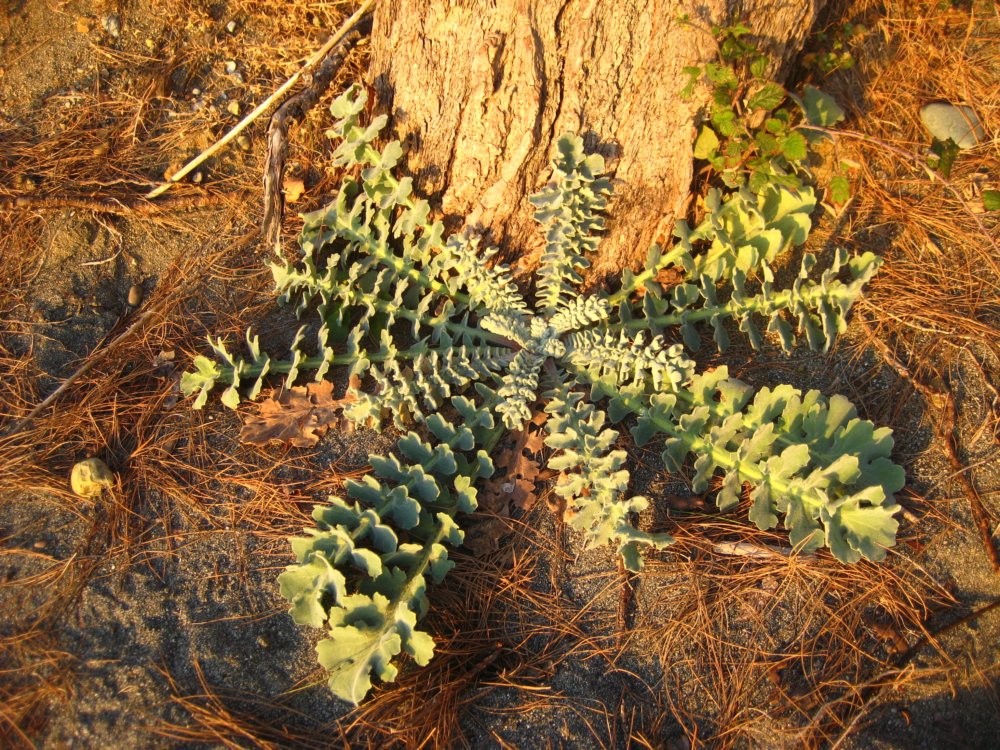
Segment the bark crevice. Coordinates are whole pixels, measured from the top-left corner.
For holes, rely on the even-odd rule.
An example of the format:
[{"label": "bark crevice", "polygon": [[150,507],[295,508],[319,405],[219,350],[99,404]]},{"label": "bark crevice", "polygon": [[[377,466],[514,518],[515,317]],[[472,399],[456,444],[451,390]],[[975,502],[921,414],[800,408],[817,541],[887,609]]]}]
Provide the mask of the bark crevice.
[{"label": "bark crevice", "polygon": [[[775,55],[775,69],[783,69],[804,38],[822,0],[621,0],[613,4],[586,0],[496,0],[490,3],[441,0],[385,0],[376,14],[369,79],[373,82],[381,110],[390,114],[395,134],[408,144],[407,164],[417,187],[450,219],[488,228],[508,258],[519,258],[529,268],[542,248],[527,197],[547,180],[551,145],[566,131],[583,133],[588,146],[606,150],[615,171],[616,194],[610,206],[608,232],[593,270],[599,275],[641,262],[651,242],[668,240],[687,201],[692,172],[691,147],[696,116],[708,97],[703,89],[689,102],[679,96],[686,79],[681,69],[715,58],[715,43],[706,25],[748,18],[757,38]],[[680,22],[683,13],[698,23]]]}]

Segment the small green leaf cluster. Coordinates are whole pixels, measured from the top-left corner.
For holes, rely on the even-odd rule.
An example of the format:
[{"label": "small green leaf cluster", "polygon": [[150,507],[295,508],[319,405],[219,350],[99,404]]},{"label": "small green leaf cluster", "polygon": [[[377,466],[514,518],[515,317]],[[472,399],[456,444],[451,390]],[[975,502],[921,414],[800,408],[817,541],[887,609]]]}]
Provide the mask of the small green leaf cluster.
[{"label": "small green leaf cluster", "polygon": [[[805,185],[808,174],[806,166],[810,150],[810,139],[817,136],[796,126],[803,115],[809,125],[829,127],[843,119],[843,112],[832,98],[812,86],[806,86],[801,97],[790,94],[784,87],[767,77],[768,60],[748,38],[751,29],[741,23],[733,26],[713,28],[719,47],[719,60],[701,66],[684,68],[689,78],[684,93],[690,95],[696,82],[703,76],[713,90],[706,121],[699,129],[694,146],[694,158],[707,161],[727,187],[734,188],[746,185],[756,193],[769,184],[798,189]],[[839,203],[847,186],[846,177],[837,174],[830,198]]]},{"label": "small green leaf cluster", "polygon": [[943,141],[935,137],[930,146],[927,160],[928,166],[940,173],[945,179],[949,179],[955,162],[960,152],[960,148],[954,140],[950,138]]},{"label": "small green leaf cluster", "polygon": [[[743,187],[723,202],[718,191],[711,190],[705,200],[710,213],[693,231],[682,221],[677,228],[678,243],[670,253],[684,269],[685,277],[668,296],[654,286],[644,300],[645,319],[655,332],[677,325],[688,348],[697,352],[701,342],[696,323],[706,322],[712,326],[716,346],[723,352],[729,347],[729,335],[724,323],[733,318],[754,349],[761,348],[763,337],[758,322],[767,321],[766,331],[777,336],[784,351],[791,352],[797,340],[789,318],[795,319],[810,348],[825,351],[845,327],[847,313],[863,287],[879,268],[882,260],[870,252],[851,257],[842,249],[835,250],[832,264],[814,279],[815,256],[809,252],[802,255],[799,273],[791,285],[781,291],[776,288],[772,264],[792,246],[803,244],[811,228],[810,214],[817,203],[810,187],[795,192],[769,186],[756,195]],[[731,288],[729,299],[721,300],[717,291],[721,283]],[[750,292],[749,279],[759,279],[759,288]],[[695,254],[694,247],[706,244],[708,250]]]},{"label": "small green leaf cluster", "polygon": [[662,549],[674,540],[666,533],[651,533],[636,529],[631,520],[632,515],[649,507],[648,498],[638,496],[628,497],[629,473],[625,466],[629,457],[624,450],[610,450],[620,437],[615,429],[604,429],[606,413],[583,401],[583,396],[563,385],[550,392],[546,410],[551,416],[546,424],[548,435],[544,443],[557,451],[548,461],[548,466],[562,473],[554,489],[556,494],[567,501],[571,511],[568,515],[570,525],[583,533],[588,546],[595,547],[614,542],[627,570],[639,571],[643,565],[639,545]]},{"label": "small green leaf cluster", "polygon": [[830,29],[820,30],[813,35],[811,46],[818,50],[802,55],[802,65],[807,68],[814,68],[826,75],[838,70],[849,70],[857,64],[851,49],[871,33],[867,26],[861,23],[846,22]]},{"label": "small green leaf cluster", "polygon": [[891,461],[891,431],[858,418],[852,404],[841,395],[825,400],[817,390],[802,393],[788,384],[759,390],[751,401],[753,389],[729,377],[725,366],[694,377],[688,389],[678,394],[622,394],[613,404],[612,412],[617,418],[631,412],[639,417],[632,433],[638,445],[644,445],[661,432],[665,437],[662,459],[665,466],[679,472],[688,454],[695,457],[692,490],[705,493],[710,478],[721,473],[723,483],[716,499],[721,511],[738,505],[745,483],[751,485],[749,518],[762,530],[776,527],[779,513],[794,545],[807,552],[826,545],[839,560],[853,564],[861,559],[880,560],[894,541],[897,524],[893,517],[899,510],[891,495],[904,486],[904,471]]},{"label": "small green leaf cluster", "polygon": [[535,218],[545,229],[546,243],[539,269],[537,283],[537,304],[542,311],[555,311],[569,301],[567,290],[583,281],[580,272],[589,266],[587,255],[595,250],[599,241],[599,232],[603,230],[604,220],[600,213],[607,206],[607,197],[611,191],[611,182],[600,175],[604,167],[603,158],[596,154],[588,156],[584,154],[582,140],[566,138],[559,141],[553,164],[553,177],[547,186],[528,200],[536,207]]},{"label": "small green leaf cluster", "polygon": [[313,511],[316,526],[291,543],[297,562],[280,575],[279,584],[297,623],[327,629],[317,649],[334,694],[356,704],[371,689],[371,676],[392,681],[402,652],[421,665],[431,658],[434,640],[418,626],[428,607],[427,585],[441,580],[451,566],[447,549],[463,543],[459,518],[476,508],[476,484],[493,475],[490,453],[503,432],[522,430],[541,408],[547,413],[544,442],[552,451],[546,465],[559,475],[553,491],[565,501],[570,523],[590,546],[612,544],[628,570],[640,572],[645,554],[671,544],[668,533],[639,528],[639,513],[656,500],[631,494],[627,452],[615,446],[627,423],[638,444],[657,443],[665,471],[679,474],[693,457],[692,489],[700,493],[719,480],[718,507],[727,512],[747,496],[751,521],[764,530],[783,524],[795,545],[809,551],[825,545],[840,561],[880,560],[894,541],[902,470],[890,461],[891,433],[859,418],[846,398],[781,386],[756,392],[720,368],[700,373],[693,358],[707,328],[721,351],[736,334],[760,348],[768,337],[789,351],[801,339],[812,349],[825,350],[846,324],[846,315],[881,261],[870,253],[852,256],[840,250],[822,271],[806,252],[792,281],[779,284],[774,266],[808,238],[816,202],[812,189],[768,181],[759,191],[744,183],[736,190],[709,192],[699,224],[678,223],[673,246],[651,246],[641,272],[624,272],[619,289],[581,292],[582,275],[598,245],[611,188],[601,156],[585,152],[581,137],[566,134],[556,143],[551,180],[531,201],[545,244],[533,297],[525,294],[479,235],[467,229],[447,238],[426,201],[413,195],[410,180],[394,175],[403,150],[396,140],[375,148],[386,119],[363,123],[365,92],[353,86],[333,104],[335,161],[347,175],[330,205],[305,215],[298,261],[271,264],[278,296],[304,319],[286,359],[270,358],[248,333],[246,357],[231,353],[221,340],[209,341],[214,357],[198,356],[180,386],[200,409],[213,389],[223,385],[222,403],[236,409],[246,384],[253,399],[266,375],[284,374],[288,386],[309,372],[319,381],[340,365],[352,376],[346,416],[355,423],[377,427],[389,421],[405,432],[393,454],[370,456],[371,472]]}]

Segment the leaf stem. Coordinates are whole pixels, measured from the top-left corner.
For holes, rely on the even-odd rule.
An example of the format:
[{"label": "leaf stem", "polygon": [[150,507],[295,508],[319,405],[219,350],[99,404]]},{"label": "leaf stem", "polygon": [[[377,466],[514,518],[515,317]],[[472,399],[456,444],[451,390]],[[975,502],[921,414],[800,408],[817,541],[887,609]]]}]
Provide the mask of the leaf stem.
[{"label": "leaf stem", "polygon": [[683,246],[675,246],[666,254],[662,256],[654,266],[634,275],[630,283],[608,297],[609,304],[613,306],[619,305],[640,288],[648,281],[652,281],[659,272],[682,258],[687,251]]}]

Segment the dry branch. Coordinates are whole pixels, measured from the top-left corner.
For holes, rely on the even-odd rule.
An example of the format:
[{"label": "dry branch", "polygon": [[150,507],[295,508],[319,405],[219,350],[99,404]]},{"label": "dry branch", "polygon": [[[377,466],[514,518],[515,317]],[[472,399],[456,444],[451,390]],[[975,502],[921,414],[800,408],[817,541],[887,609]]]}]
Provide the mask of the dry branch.
[{"label": "dry branch", "polygon": [[341,68],[347,56],[357,43],[370,32],[371,16],[363,18],[331,48],[316,72],[309,86],[283,104],[273,115],[268,126],[266,163],[263,178],[263,200],[264,212],[261,235],[267,245],[276,251],[280,251],[280,236],[284,205],[282,192],[288,129],[295,122],[300,121],[317,102],[330,85],[336,72]]},{"label": "dry branch", "polygon": [[172,175],[168,181],[146,194],[146,198],[152,199],[162,194],[209,158],[222,149],[258,118],[296,84],[303,74],[326,57],[329,52],[336,47],[348,32],[371,10],[378,0],[365,0],[358,9],[299,70],[220,139],[193,159]]}]

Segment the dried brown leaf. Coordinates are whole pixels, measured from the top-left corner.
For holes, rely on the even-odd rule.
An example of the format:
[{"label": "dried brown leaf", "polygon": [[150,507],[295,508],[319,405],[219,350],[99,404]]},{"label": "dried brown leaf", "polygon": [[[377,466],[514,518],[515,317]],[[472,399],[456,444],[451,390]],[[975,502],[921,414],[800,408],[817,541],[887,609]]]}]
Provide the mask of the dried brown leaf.
[{"label": "dried brown leaf", "polygon": [[541,477],[540,455],[544,446],[544,434],[541,429],[549,416],[544,412],[537,412],[524,429],[511,434],[512,445],[498,454],[496,461],[497,472],[491,480],[486,483],[484,494],[486,504],[494,508],[511,502],[523,510],[529,510],[539,501],[534,485]]},{"label": "dried brown leaf", "polygon": [[497,551],[500,546],[500,540],[509,529],[505,519],[509,518],[509,504],[505,501],[500,509],[495,511],[481,503],[474,523],[466,530],[466,534],[463,544],[475,557],[482,557]]},{"label": "dried brown leaf", "polygon": [[[668,291],[684,281],[684,270],[675,267],[663,268],[653,277],[652,281],[660,285],[664,291]],[[640,298],[644,296],[646,292],[646,286],[640,286],[636,291],[636,295]]]},{"label": "dried brown leaf", "polygon": [[540,455],[544,445],[544,433],[540,430],[549,416],[543,412],[537,412],[524,430],[508,434],[506,447],[498,452],[494,460],[496,471],[493,477],[487,481],[478,496],[480,516],[479,522],[467,533],[465,544],[478,558],[499,549],[499,541],[508,527],[504,520],[509,517],[512,504],[524,510],[530,510],[539,499],[535,487],[536,482],[547,478],[552,473],[540,467]]},{"label": "dried brown leaf", "polygon": [[261,445],[274,441],[298,447],[310,447],[316,444],[328,429],[339,427],[343,421],[342,408],[355,399],[350,394],[341,399],[333,399],[333,384],[329,381],[321,381],[279,392],[273,390],[270,398],[260,403],[259,413],[246,419],[240,438],[242,442]]}]

